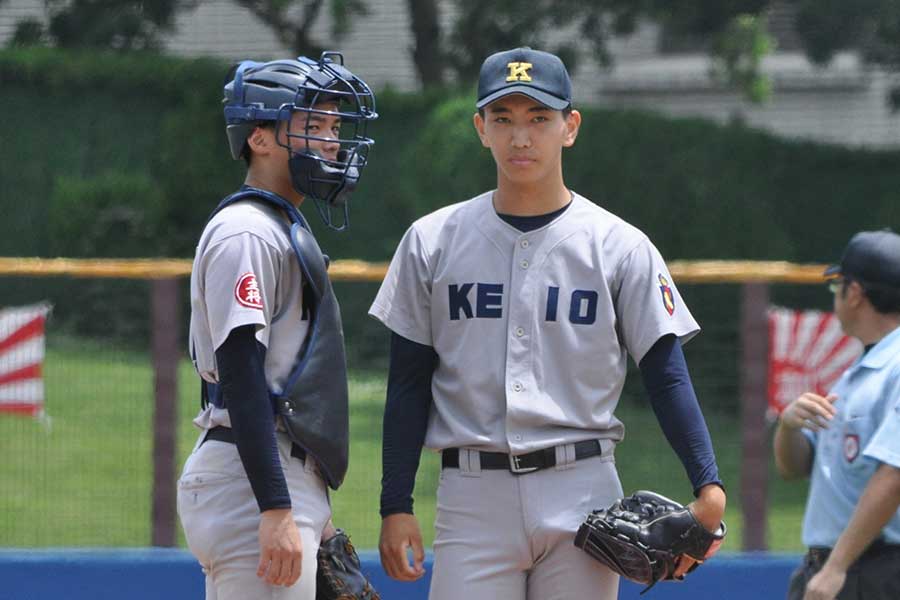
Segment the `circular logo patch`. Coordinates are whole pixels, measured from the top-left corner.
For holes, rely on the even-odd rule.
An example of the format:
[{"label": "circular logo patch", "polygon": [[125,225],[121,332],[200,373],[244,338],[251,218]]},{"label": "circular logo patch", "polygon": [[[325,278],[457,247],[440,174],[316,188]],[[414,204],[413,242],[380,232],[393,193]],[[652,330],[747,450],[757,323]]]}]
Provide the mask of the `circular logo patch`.
[{"label": "circular logo patch", "polygon": [[846,434],[844,441],[844,452],[846,460],[852,463],[859,454],[859,436],[855,434]]},{"label": "circular logo patch", "polygon": [[253,272],[249,272],[240,276],[235,287],[235,297],[239,304],[246,307],[261,310],[263,307],[262,300],[257,280]]}]

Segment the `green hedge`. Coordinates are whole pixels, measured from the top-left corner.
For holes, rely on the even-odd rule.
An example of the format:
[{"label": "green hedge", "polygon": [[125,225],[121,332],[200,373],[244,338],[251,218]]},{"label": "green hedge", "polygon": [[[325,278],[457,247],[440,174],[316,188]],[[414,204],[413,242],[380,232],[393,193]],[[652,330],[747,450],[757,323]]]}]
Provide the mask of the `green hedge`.
[{"label": "green hedge", "polygon": [[[167,225],[164,234],[146,243],[146,256],[188,256],[208,210],[243,179],[242,165],[227,156],[219,99],[225,63],[139,54],[65,53],[50,49],[0,51],[0,107],[8,117],[0,123],[0,137],[8,142],[0,149],[0,207],[8,217],[0,227],[0,253],[9,255],[61,253],[94,255],[80,240],[58,237],[49,245],[50,223],[66,216],[50,215],[58,186],[80,179],[102,185],[102,176],[115,171],[155,182],[163,206],[154,209]],[[900,224],[900,153],[853,150],[784,140],[740,127],[724,127],[700,120],[673,120],[638,112],[583,109],[584,123],[577,144],[564,158],[568,185],[646,230],[670,258],[777,258],[808,261],[829,259],[853,230]],[[387,91],[379,94],[380,119],[371,128],[377,142],[360,190],[353,199],[353,228],[349,234],[321,234],[332,256],[382,260],[389,257],[398,237],[413,218],[439,206],[477,194],[493,185],[494,167],[487,150],[481,147],[471,127],[472,99],[464,95],[407,96]],[[99,239],[95,254],[109,254],[109,247]],[[69,215],[72,207],[58,208]]]},{"label": "green hedge", "polygon": [[[0,209],[0,255],[135,256],[190,256],[209,210],[243,179],[243,166],[228,156],[221,114],[221,84],[228,65],[210,60],[185,60],[148,54],[66,53],[50,49],[0,51],[0,109],[7,117],[0,121]],[[900,226],[900,152],[874,152],[787,141],[738,126],[723,127],[697,119],[668,119],[647,113],[586,108],[578,143],[564,155],[566,180],[571,187],[646,231],[668,258],[731,258],[830,261],[854,230]],[[334,258],[388,260],[400,236],[413,219],[440,206],[467,198],[493,186],[495,169],[488,151],[482,148],[472,128],[473,98],[467,94],[405,95],[383,90],[378,95],[379,120],[370,128],[376,144],[360,188],[352,200],[350,233],[336,234],[317,227],[322,247]],[[373,291],[342,296],[348,326],[369,329],[362,316]],[[374,345],[359,356],[380,355]]]},{"label": "green hedge", "polygon": [[161,101],[180,102],[188,98],[214,99],[221,91],[208,84],[223,79],[224,67],[219,61],[208,59],[182,59],[150,53],[132,53],[70,50],[66,51],[43,47],[22,49],[16,48],[0,50],[0,84],[5,88],[20,86],[50,94],[59,94],[63,97],[107,95],[117,96],[122,99],[151,96]]}]

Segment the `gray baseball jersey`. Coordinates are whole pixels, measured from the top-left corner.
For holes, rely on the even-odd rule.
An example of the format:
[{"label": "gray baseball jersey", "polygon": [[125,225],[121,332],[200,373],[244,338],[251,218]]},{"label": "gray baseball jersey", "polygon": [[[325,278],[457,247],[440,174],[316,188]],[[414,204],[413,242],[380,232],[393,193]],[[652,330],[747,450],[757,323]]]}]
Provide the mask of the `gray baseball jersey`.
[{"label": "gray baseball jersey", "polygon": [[[264,369],[270,390],[281,392],[310,326],[303,314],[301,271],[289,239],[289,220],[275,208],[262,202],[238,201],[215,214],[205,228],[197,248],[191,278],[192,317],[190,327],[190,350],[198,373],[208,382],[218,382],[215,352],[234,328],[254,324],[257,340],[267,347]],[[206,573],[206,598],[259,598],[314,599],[316,554],[322,532],[331,515],[326,486],[315,461],[293,459],[291,440],[286,433],[276,433],[278,458],[290,496],[293,516],[305,551],[302,558],[303,577],[291,588],[274,588],[255,575],[259,561],[259,517],[256,498],[235,444],[212,440],[206,443],[204,430],[187,460],[178,483],[177,506],[188,546]],[[209,403],[193,422],[203,429],[231,425],[228,411]],[[284,429],[279,418],[277,428]]]},{"label": "gray baseball jersey", "polygon": [[[235,328],[255,324],[257,340],[266,346],[265,372],[269,388],[276,393],[281,392],[307,333],[308,322],[303,312],[302,275],[291,245],[289,221],[274,207],[257,202],[245,201],[229,206],[217,213],[206,226],[197,247],[191,277],[191,295],[190,352],[198,373],[207,381],[215,384],[218,380],[215,351]],[[195,421],[200,427],[209,428],[218,425],[230,426],[227,411],[209,405]]]},{"label": "gray baseball jersey", "polygon": [[434,347],[440,359],[432,380],[433,402],[425,444],[431,449],[461,447],[518,454],[547,447],[590,439],[622,440],[624,427],[614,414],[625,379],[628,353],[637,363],[660,337],[673,333],[685,341],[700,330],[683,301],[657,249],[641,231],[575,193],[570,207],[559,218],[539,229],[523,233],[503,221],[494,211],[491,192],[462,203],[446,207],[416,221],[402,238],[370,313],[394,332],[413,341]]}]

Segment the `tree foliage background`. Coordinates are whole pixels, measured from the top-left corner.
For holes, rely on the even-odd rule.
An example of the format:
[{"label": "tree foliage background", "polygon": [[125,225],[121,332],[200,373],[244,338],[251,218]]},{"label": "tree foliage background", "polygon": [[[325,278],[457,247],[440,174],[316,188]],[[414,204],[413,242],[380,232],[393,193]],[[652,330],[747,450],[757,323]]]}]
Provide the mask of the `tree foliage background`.
[{"label": "tree foliage background", "polygon": [[[787,7],[794,16],[794,31],[812,62],[825,65],[841,50],[857,50],[865,62],[894,71],[900,70],[900,0],[663,0],[491,0],[406,0],[409,27],[414,41],[409,50],[422,88],[445,86],[449,83],[468,84],[475,80],[482,59],[496,50],[525,45],[547,49],[560,55],[573,72],[583,60],[594,60],[607,67],[614,61],[608,45],[614,37],[632,34],[641,22],[656,23],[667,36],[687,36],[700,41],[712,59],[712,74],[726,85],[743,93],[751,102],[763,102],[771,95],[771,86],[762,69],[763,59],[776,48],[767,28],[769,12],[776,6]],[[66,48],[85,47],[124,50],[157,50],[165,34],[174,30],[178,12],[212,0],[43,0],[49,16],[48,24],[32,18],[19,23],[11,45],[47,44]],[[268,26],[279,41],[297,54],[315,56],[364,25],[375,0],[233,0]],[[450,9],[455,18],[443,28],[441,14]],[[550,33],[556,29],[570,33],[561,42]],[[900,92],[893,91],[890,99],[896,107],[900,101]],[[320,23],[327,14],[332,26],[323,31]]]},{"label": "tree foliage background", "polygon": [[177,12],[194,7],[201,0],[43,0],[50,20],[46,25],[37,19],[29,18],[19,22],[10,44],[18,46],[48,43],[63,48],[105,48],[119,50],[158,50],[161,46],[161,35],[174,29]]}]

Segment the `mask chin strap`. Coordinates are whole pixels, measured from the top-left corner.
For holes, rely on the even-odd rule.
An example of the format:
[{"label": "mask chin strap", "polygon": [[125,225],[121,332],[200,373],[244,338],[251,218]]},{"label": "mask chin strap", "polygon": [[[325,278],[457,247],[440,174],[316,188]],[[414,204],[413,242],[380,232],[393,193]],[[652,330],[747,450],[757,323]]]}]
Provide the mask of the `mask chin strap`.
[{"label": "mask chin strap", "polygon": [[[319,166],[329,179],[333,179],[339,183],[333,187],[330,196],[320,200],[313,198],[316,208],[326,225],[333,230],[342,231],[349,227],[349,202],[351,194],[355,191],[360,176],[359,163],[359,158],[355,151],[352,154],[345,149],[338,152],[338,161],[346,166],[341,167],[325,162],[320,162]],[[336,224],[334,219],[336,211],[343,211],[343,217],[340,225]]]},{"label": "mask chin strap", "polygon": [[[349,208],[346,202],[339,208],[314,199],[314,204],[317,211],[327,227],[338,232],[346,230],[349,226]],[[343,214],[342,222],[338,225],[335,223],[334,210],[342,210]]]}]

